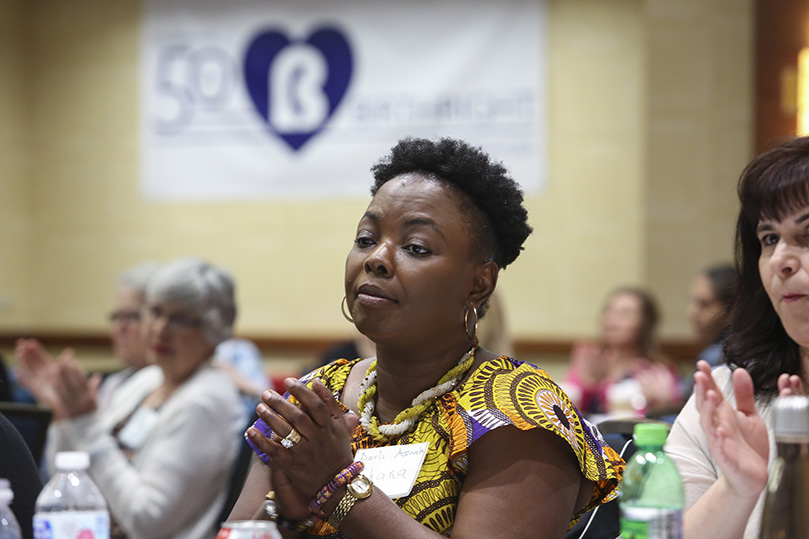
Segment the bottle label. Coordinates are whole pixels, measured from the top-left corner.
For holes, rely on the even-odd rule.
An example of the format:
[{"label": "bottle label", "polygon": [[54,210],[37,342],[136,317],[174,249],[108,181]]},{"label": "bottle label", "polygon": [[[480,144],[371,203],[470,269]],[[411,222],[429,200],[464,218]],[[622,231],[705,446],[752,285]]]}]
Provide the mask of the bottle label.
[{"label": "bottle label", "polygon": [[282,537],[273,523],[268,521],[238,521],[223,523],[222,527],[218,533],[215,539],[282,539]]},{"label": "bottle label", "polygon": [[33,519],[34,539],[110,539],[110,519],[107,511],[62,511],[36,514]]},{"label": "bottle label", "polygon": [[620,523],[622,539],[682,539],[682,513],[680,509],[664,508],[636,507],[622,507]]}]

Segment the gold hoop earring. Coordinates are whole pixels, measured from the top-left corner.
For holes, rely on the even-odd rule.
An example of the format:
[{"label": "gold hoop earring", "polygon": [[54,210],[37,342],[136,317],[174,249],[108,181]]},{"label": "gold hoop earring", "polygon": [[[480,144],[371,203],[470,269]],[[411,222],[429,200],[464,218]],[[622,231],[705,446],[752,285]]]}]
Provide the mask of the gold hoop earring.
[{"label": "gold hoop earring", "polygon": [[[474,341],[478,340],[477,339],[478,321],[478,315],[476,307],[474,305],[466,308],[464,318],[464,329],[468,337]],[[469,317],[470,309],[473,313],[474,317],[474,326],[470,329]]]},{"label": "gold hoop earring", "polygon": [[346,308],[347,298],[348,297],[344,296],[341,303],[341,310],[342,314],[346,320],[353,324],[355,320],[350,316],[351,315],[346,313]]}]

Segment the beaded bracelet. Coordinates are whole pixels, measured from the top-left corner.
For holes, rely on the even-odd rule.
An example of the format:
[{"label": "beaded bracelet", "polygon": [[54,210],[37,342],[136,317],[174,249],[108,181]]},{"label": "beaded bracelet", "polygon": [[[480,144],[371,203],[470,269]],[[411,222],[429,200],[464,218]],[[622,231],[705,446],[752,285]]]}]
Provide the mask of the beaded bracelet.
[{"label": "beaded bracelet", "polygon": [[289,520],[283,517],[278,514],[274,499],[274,491],[269,491],[266,496],[266,502],[273,502],[270,504],[265,503],[265,510],[269,520],[275,522],[279,528],[299,532],[309,529],[314,523],[316,519],[315,515],[310,515],[308,518],[298,521]]},{"label": "beaded bracelet", "polygon": [[345,485],[364,470],[364,462],[358,461],[353,463],[340,472],[328,483],[321,489],[309,505],[310,512],[314,515],[318,515],[322,506],[327,502],[340,486]]},{"label": "beaded bracelet", "polygon": [[299,521],[294,521],[288,520],[277,514],[275,521],[278,527],[290,531],[300,532],[308,530],[315,522],[316,518],[311,516],[309,518]]}]

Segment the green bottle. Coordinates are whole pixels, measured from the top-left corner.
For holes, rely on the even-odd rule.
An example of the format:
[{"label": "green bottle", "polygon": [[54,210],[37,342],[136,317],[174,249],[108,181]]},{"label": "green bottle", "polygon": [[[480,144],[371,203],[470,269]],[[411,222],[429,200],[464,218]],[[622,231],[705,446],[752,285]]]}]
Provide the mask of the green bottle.
[{"label": "green bottle", "polygon": [[639,423],[634,426],[634,440],[637,450],[628,461],[621,486],[620,506],[621,510],[621,538],[626,539],[682,539],[682,515],[684,504],[684,491],[681,478],[673,461],[662,451],[668,432],[667,425],[659,423]]}]

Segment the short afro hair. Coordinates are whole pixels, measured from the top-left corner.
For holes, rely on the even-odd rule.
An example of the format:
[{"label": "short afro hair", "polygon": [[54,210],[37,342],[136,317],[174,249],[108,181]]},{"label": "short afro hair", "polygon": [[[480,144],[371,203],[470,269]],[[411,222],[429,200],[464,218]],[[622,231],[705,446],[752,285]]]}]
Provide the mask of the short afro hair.
[{"label": "short afro hair", "polygon": [[[442,138],[436,141],[427,139],[407,137],[398,142],[391,150],[390,154],[382,159],[371,168],[375,181],[371,189],[372,196],[388,181],[400,175],[419,172],[434,175],[440,180],[452,185],[465,195],[489,222],[482,223],[481,232],[485,236],[477,239],[484,245],[488,243],[492,258],[500,268],[504,268],[517,258],[527,237],[531,234],[532,228],[527,223],[527,210],[522,206],[524,192],[502,164],[494,161],[481,149],[458,139]],[[493,235],[487,234],[485,230],[491,230]]]}]

